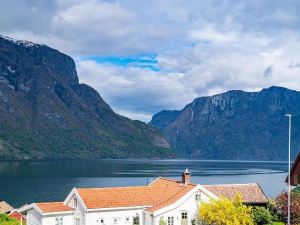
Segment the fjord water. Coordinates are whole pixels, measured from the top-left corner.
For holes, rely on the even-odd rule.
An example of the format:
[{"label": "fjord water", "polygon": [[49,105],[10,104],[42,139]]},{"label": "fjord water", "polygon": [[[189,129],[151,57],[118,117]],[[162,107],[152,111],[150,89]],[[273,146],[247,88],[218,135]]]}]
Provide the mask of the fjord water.
[{"label": "fjord water", "polygon": [[287,162],[258,162],[236,161],[217,161],[171,160],[94,160],[92,161],[0,161],[0,200],[4,200],[17,207],[27,203],[46,201],[63,201],[73,187],[101,187],[120,186],[145,185],[160,176],[180,179],[181,173],[185,168],[189,168],[192,175],[192,182],[202,184],[246,183],[259,183],[265,192],[269,197],[273,197],[286,188],[284,181],[287,174]]}]

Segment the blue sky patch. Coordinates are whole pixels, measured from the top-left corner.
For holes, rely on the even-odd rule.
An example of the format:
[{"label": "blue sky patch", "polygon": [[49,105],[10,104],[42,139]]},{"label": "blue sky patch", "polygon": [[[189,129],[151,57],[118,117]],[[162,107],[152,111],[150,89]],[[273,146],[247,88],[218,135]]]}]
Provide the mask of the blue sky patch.
[{"label": "blue sky patch", "polygon": [[160,71],[160,69],[157,64],[158,64],[157,58],[156,60],[157,55],[142,55],[140,56],[118,57],[113,57],[93,56],[83,57],[82,60],[92,60],[98,63],[105,64],[107,64],[122,67],[137,67],[142,68],[149,69],[153,71]]}]

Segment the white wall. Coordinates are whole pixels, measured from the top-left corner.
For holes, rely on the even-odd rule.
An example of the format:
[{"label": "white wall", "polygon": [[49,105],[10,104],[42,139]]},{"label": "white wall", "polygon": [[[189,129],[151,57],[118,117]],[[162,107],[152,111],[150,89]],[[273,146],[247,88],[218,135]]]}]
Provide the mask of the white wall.
[{"label": "white wall", "polygon": [[41,225],[42,223],[42,215],[39,213],[34,209],[31,209],[27,211],[27,217],[26,215],[27,225]]},{"label": "white wall", "polygon": [[144,214],[144,219],[145,217],[144,224],[142,225],[153,225],[154,221],[153,216],[151,216],[149,212],[145,211]]},{"label": "white wall", "polygon": [[[74,224],[73,219],[73,215],[71,214],[56,214],[54,215],[50,215],[52,216],[48,215],[44,216],[42,220],[42,225],[55,225],[56,218],[62,218],[63,220],[63,225],[72,225]],[[30,225],[29,223],[28,225]]]},{"label": "white wall", "polygon": [[[84,207],[80,202],[80,201],[75,195],[75,193],[70,199],[68,203],[67,204],[69,207],[74,208],[74,198],[76,198],[78,203],[78,208],[76,209],[74,209],[74,215],[73,213],[74,220],[72,221],[75,221],[75,218],[79,218],[80,219],[80,223],[81,225],[85,225],[86,224],[85,221],[86,217],[85,219],[85,211]],[[75,222],[74,223],[75,225]]]},{"label": "white wall", "polygon": [[[196,192],[195,192],[181,204],[173,208],[171,206],[166,208],[170,208],[170,210],[165,210],[167,211],[160,213],[162,214],[155,215],[154,219],[155,223],[150,225],[158,225],[161,217],[167,222],[168,217],[174,217],[174,225],[181,225],[181,211],[187,211],[188,213],[188,224],[191,225],[191,220],[193,219],[197,219],[199,205],[200,201],[197,202],[195,196],[196,198]],[[202,201],[209,201],[210,199],[207,195],[199,190],[198,190],[200,193],[200,197]]]},{"label": "white wall", "polygon": [[[142,212],[143,214],[143,209],[125,209],[127,210],[122,209],[124,210],[104,211],[92,212],[88,212],[86,215],[86,225],[127,225],[125,224],[132,225],[133,223],[133,217],[139,215],[140,221],[140,225],[143,225],[143,217]],[[114,224],[114,218],[118,218],[118,222]],[[100,220],[104,218],[104,224],[101,224]],[[126,217],[130,218],[128,222],[126,222]]]}]

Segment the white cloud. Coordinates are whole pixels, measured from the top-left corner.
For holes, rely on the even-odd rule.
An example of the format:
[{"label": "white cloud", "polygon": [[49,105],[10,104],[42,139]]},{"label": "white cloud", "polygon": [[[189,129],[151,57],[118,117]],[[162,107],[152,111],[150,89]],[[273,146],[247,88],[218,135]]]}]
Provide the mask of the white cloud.
[{"label": "white cloud", "polygon": [[[23,1],[17,4],[11,0],[4,0],[5,7],[1,7],[0,12],[3,18],[0,22],[0,32],[13,37],[44,43],[76,57],[80,81],[88,84],[97,89],[105,100],[118,112],[129,117],[148,121],[152,114],[164,109],[178,109],[191,102],[195,97],[214,94],[233,89],[256,90],[273,85],[278,85],[299,90],[300,79],[299,52],[300,2],[292,1],[288,4],[281,1],[261,1],[219,0],[213,1],[155,0],[141,1],[137,4],[135,0],[88,0],[84,1],[68,0]],[[156,55],[160,71],[153,71],[141,67],[144,63],[131,63],[126,67],[99,63],[89,60],[82,60],[82,56],[128,57]]]}]

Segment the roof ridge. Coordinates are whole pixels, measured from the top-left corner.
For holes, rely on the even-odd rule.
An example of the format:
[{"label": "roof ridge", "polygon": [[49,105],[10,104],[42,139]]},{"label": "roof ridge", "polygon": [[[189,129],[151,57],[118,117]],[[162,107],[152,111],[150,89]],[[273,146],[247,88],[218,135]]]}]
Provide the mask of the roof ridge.
[{"label": "roof ridge", "polygon": [[98,187],[92,188],[94,187],[90,188],[74,188],[77,190],[89,190],[93,189],[95,190],[99,189],[97,190],[110,189],[115,189],[119,188],[119,189],[134,188],[146,188],[149,186],[147,185],[143,185],[145,186],[140,185],[138,186],[124,186],[108,187]]},{"label": "roof ridge", "polygon": [[251,185],[255,185],[259,186],[258,183],[249,183],[241,184],[235,183],[237,184],[205,184],[201,186],[240,186]]},{"label": "roof ridge", "polygon": [[57,201],[53,202],[36,202],[32,204],[47,204],[60,203],[65,203],[62,201]]}]

